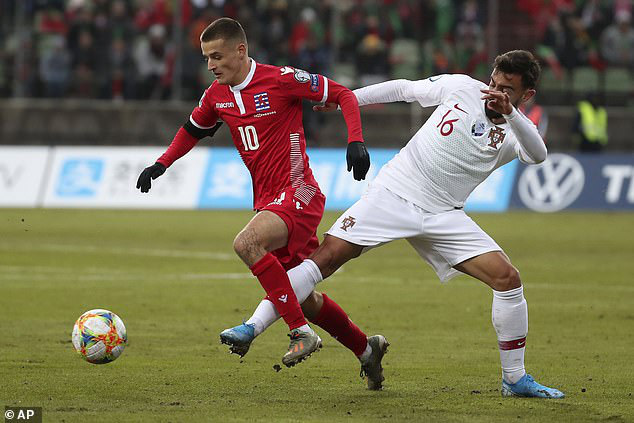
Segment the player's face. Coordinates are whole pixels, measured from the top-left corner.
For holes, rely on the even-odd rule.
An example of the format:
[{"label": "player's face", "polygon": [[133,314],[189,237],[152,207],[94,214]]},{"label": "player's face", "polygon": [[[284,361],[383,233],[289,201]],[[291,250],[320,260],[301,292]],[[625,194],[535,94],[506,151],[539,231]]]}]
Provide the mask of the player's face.
[{"label": "player's face", "polygon": [[[219,84],[226,85],[237,85],[243,81],[248,71],[247,51],[244,43],[235,42],[230,40],[217,39],[206,42],[201,42],[201,47],[202,53],[207,62],[208,70],[213,72]],[[246,74],[245,71],[245,63],[246,65]]]},{"label": "player's face", "polygon": [[[521,75],[517,74],[504,73],[495,69],[491,76],[489,87],[490,90],[505,92],[509,97],[509,101],[513,106],[518,107],[523,102],[534,95],[535,90],[526,89],[523,85]],[[485,111],[487,116],[492,119],[498,119],[503,118],[501,114],[485,106]]]}]

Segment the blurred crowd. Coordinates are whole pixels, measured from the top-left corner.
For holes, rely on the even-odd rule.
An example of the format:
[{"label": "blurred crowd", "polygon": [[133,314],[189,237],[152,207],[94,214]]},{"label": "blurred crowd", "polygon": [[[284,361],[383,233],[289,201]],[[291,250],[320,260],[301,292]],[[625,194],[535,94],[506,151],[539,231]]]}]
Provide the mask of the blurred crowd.
[{"label": "blurred crowd", "polygon": [[211,80],[200,54],[198,37],[202,29],[217,17],[230,16],[239,20],[247,30],[251,56],[260,61],[275,64],[287,64],[332,76],[336,73],[348,85],[359,85],[386,79],[390,76],[416,78],[423,74],[449,71],[472,72],[481,64],[486,69],[484,45],[485,0],[369,0],[102,0],[0,0],[0,96],[53,97],[80,97],[112,99],[171,99],[176,74],[181,99],[197,98]]},{"label": "blurred crowd", "polygon": [[[489,66],[486,45],[487,0],[116,0],[0,0],[0,97],[69,97],[115,99],[196,99],[212,79],[201,56],[198,37],[203,28],[220,15],[234,17],[242,23],[249,39],[250,55],[260,62],[299,67],[337,78],[341,82],[352,87],[394,78],[417,79],[424,75],[449,72],[467,73],[486,80]],[[517,6],[534,24],[536,50],[542,59],[557,72],[585,65],[601,68],[611,64],[634,67],[634,30],[631,24],[633,0],[516,0]]]},{"label": "blurred crowd", "polygon": [[601,72],[607,67],[622,67],[634,71],[634,29],[632,25],[633,0],[518,0],[518,8],[529,15],[535,24],[535,35],[538,40],[537,53],[557,74],[583,66],[590,66]]}]

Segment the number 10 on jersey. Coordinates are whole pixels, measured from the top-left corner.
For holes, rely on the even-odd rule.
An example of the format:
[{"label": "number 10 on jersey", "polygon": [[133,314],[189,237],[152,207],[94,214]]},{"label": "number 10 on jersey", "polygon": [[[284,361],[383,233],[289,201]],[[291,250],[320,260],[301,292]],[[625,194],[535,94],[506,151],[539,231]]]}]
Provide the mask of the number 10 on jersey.
[{"label": "number 10 on jersey", "polygon": [[257,134],[256,130],[254,126],[248,125],[250,126],[243,127],[239,126],[238,128],[245,151],[251,151],[259,149],[259,143]]}]

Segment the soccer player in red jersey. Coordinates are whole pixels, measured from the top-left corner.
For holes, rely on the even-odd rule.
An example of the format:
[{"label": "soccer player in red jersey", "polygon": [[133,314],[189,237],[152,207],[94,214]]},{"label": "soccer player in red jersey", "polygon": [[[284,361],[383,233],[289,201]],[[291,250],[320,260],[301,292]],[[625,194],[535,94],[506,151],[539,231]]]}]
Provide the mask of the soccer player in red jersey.
[{"label": "soccer player in red jersey", "polygon": [[[223,121],[228,125],[235,145],[252,176],[255,215],[234,240],[234,250],[249,267],[267,293],[267,297],[290,328],[291,343],[282,360],[289,367],[300,362],[321,346],[321,339],[308,325],[285,271],[302,263],[318,246],[316,231],[323,214],[325,198],[313,176],[305,150],[306,146],[302,121],[302,99],[339,104],[348,128],[347,165],[357,180],[364,179],[370,165],[369,156],[364,144],[357,100],[350,90],[322,76],[290,67],[280,67],[257,63],[249,57],[246,36],[240,24],[231,18],[220,18],[209,25],[201,34],[201,48],[209,69],[217,79],[205,92],[189,119],[177,133],[167,150],[154,165],[147,167],[139,177],[136,187],[148,193],[152,180],[163,174],[172,163],[192,149],[201,138],[213,135]],[[369,344],[366,336],[334,301],[329,299],[327,310],[312,320],[335,337],[358,356],[368,352]],[[241,354],[238,345],[232,351]],[[245,325],[246,329],[253,331],[251,326]]]}]

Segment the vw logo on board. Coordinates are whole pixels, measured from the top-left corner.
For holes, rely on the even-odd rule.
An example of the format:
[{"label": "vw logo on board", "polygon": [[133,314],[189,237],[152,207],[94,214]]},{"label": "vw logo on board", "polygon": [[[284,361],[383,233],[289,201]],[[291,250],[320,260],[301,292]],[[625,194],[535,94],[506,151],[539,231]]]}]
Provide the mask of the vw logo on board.
[{"label": "vw logo on board", "polygon": [[542,164],[535,166],[528,166],[521,175],[518,184],[518,192],[521,200],[530,209],[541,212],[554,212],[564,209],[576,200],[583,189],[585,180],[584,170],[580,163],[572,157],[564,154],[551,154]]}]

